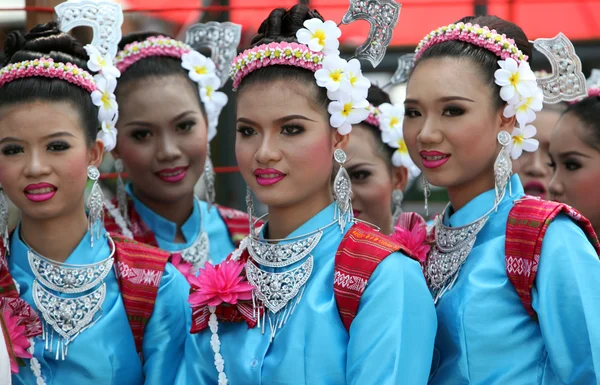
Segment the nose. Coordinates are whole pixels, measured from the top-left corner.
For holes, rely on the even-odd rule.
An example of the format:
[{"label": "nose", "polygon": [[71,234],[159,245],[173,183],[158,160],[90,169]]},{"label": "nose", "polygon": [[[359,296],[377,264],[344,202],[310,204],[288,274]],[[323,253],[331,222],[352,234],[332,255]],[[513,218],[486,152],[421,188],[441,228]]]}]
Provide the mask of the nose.
[{"label": "nose", "polygon": [[261,140],[262,138],[260,145],[255,154],[255,159],[259,164],[264,165],[269,165],[277,162],[281,160],[281,153],[276,136],[270,133],[266,133],[260,136]]},{"label": "nose", "polygon": [[561,180],[558,172],[555,172],[553,176],[549,185],[550,198],[554,200],[561,201],[562,203],[563,199],[564,191],[564,186]]},{"label": "nose", "polygon": [[156,157],[159,162],[170,162],[179,158],[183,155],[182,154],[179,141],[174,138],[169,134],[165,134],[160,137],[158,144],[158,148],[156,153]]},{"label": "nose", "polygon": [[43,155],[38,151],[34,149],[35,150],[30,151],[28,159],[26,166],[24,170],[24,176],[28,178],[37,179],[43,176],[51,174],[51,167],[49,166],[49,162],[47,162],[43,159]]},{"label": "nose", "polygon": [[418,142],[422,144],[440,144],[443,140],[443,136],[438,127],[438,122],[431,118],[424,117],[423,125],[417,137]]},{"label": "nose", "polygon": [[538,150],[531,154],[526,160],[523,171],[529,176],[542,178],[547,176],[551,171],[550,167],[544,161],[544,155]]}]

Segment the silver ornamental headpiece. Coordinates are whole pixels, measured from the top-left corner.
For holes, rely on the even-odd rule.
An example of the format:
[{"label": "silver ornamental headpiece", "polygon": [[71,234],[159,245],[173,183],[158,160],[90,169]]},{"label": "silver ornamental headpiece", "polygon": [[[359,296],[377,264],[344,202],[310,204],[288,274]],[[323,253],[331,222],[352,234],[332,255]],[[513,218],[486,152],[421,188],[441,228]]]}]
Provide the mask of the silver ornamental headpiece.
[{"label": "silver ornamental headpiece", "polygon": [[392,33],[398,21],[401,5],[392,0],[350,0],[350,6],[342,20],[342,24],[349,24],[358,20],[366,20],[370,25],[369,35],[366,41],[356,49],[355,54],[356,58],[364,58],[370,61],[373,67],[377,67],[384,57],[388,46],[392,38]]},{"label": "silver ornamental headpiece", "polygon": [[211,52],[211,58],[215,65],[219,77],[221,81],[221,87],[225,84],[228,78],[232,61],[237,53],[237,48],[240,42],[242,26],[238,24],[227,22],[221,23],[212,21],[207,23],[200,23],[190,26],[186,32],[186,43],[191,46],[194,50],[198,51],[203,48],[208,48]]},{"label": "silver ornamental headpiece", "polygon": [[398,66],[389,83],[393,85],[406,83],[408,80],[410,72],[414,65],[415,57],[415,53],[411,53],[402,55],[398,59]]},{"label": "silver ornamental headpiece", "polygon": [[69,1],[59,4],[55,7],[55,11],[60,30],[66,33],[76,27],[86,26],[92,28],[93,34],[92,45],[98,48],[99,52],[104,55],[108,52],[112,58],[116,55],[118,48],[118,44],[122,38],[121,28],[123,21],[123,13],[120,5],[109,1],[86,1]]},{"label": "silver ornamental headpiece", "polygon": [[582,72],[581,62],[575,51],[573,44],[563,33],[559,33],[555,38],[540,38],[533,41],[534,47],[548,59],[552,68],[552,74],[537,79],[538,86],[542,89],[544,96],[544,103],[553,104],[563,101],[573,101],[587,96],[586,80]]},{"label": "silver ornamental headpiece", "polygon": [[586,80],[586,84],[588,88],[593,87],[598,87],[600,84],[600,69],[592,69],[590,77]]}]

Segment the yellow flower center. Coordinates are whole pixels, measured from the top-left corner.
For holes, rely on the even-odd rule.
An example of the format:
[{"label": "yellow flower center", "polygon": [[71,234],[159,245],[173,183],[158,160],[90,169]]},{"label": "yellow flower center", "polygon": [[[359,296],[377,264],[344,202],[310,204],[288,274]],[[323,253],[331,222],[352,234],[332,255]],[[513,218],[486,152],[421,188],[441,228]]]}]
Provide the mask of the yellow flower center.
[{"label": "yellow flower center", "polygon": [[520,78],[518,71],[510,76],[509,81],[510,82],[512,86],[516,86],[519,82],[519,78]]},{"label": "yellow flower center", "polygon": [[206,91],[206,95],[208,98],[212,98],[212,96],[214,92],[214,90],[212,86],[207,86],[205,87]]},{"label": "yellow flower center", "polygon": [[392,117],[390,121],[390,126],[391,128],[395,128],[399,123],[400,122],[398,118],[396,117]]},{"label": "yellow flower center", "polygon": [[323,46],[325,44],[325,40],[326,36],[324,30],[320,29],[316,31],[315,31],[313,35],[313,38],[317,38],[319,42],[319,44]]},{"label": "yellow flower center", "polygon": [[399,139],[397,143],[398,145],[399,146],[397,151],[398,151],[403,154],[409,153],[405,142],[404,139]]},{"label": "yellow flower center", "polygon": [[351,102],[347,102],[349,103],[345,103],[341,112],[341,113],[344,117],[348,117],[349,116],[351,111],[352,111],[353,105]]},{"label": "yellow flower center", "polygon": [[111,103],[110,96],[111,95],[107,92],[104,92],[102,95],[102,96],[101,100],[105,108],[109,108]]},{"label": "yellow flower center", "polygon": [[208,74],[208,70],[206,66],[196,66],[198,67],[194,67],[195,71],[198,75],[203,75]]},{"label": "yellow flower center", "polygon": [[355,86],[355,84],[358,79],[358,78],[355,74],[351,73],[350,74],[350,78],[349,80],[351,85],[354,86]]},{"label": "yellow flower center", "polygon": [[524,141],[524,137],[522,135],[518,135],[513,137],[513,143],[516,145],[522,145],[523,141]]},{"label": "yellow flower center", "polygon": [[343,74],[342,70],[339,70],[339,69],[330,73],[330,78],[336,83],[341,81],[342,75]]}]

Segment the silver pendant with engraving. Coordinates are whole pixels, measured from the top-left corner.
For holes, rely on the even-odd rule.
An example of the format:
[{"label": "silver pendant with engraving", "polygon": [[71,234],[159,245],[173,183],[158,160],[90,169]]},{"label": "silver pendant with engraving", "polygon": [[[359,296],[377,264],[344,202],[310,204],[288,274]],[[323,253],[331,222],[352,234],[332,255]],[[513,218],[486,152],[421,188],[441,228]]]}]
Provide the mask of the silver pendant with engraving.
[{"label": "silver pendant with engraving", "polygon": [[488,214],[465,226],[454,228],[443,226],[442,221],[443,215],[436,218],[435,227],[435,243],[428,256],[425,266],[425,274],[427,283],[436,304],[439,300],[447,291],[451,289],[457,278],[461,268],[471,251],[475,243],[477,235],[487,222],[489,216]]},{"label": "silver pendant with engraving", "polygon": [[283,244],[272,244],[254,239],[250,238],[248,246],[250,255],[259,264],[268,267],[280,268],[288,266],[301,260],[309,254],[319,242],[324,232],[320,231],[313,235],[295,242]]},{"label": "silver pendant with engraving", "polygon": [[203,267],[206,262],[210,260],[209,245],[209,241],[208,234],[201,228],[200,232],[197,237],[193,244],[189,247],[185,249],[180,252],[182,259],[187,262],[192,264],[195,271],[200,268]]}]

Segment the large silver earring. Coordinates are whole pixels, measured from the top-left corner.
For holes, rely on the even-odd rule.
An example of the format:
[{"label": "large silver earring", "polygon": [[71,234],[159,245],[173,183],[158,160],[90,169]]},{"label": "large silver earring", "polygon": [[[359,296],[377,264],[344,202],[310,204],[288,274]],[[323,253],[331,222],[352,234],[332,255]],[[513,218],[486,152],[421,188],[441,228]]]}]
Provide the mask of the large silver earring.
[{"label": "large silver earring", "polygon": [[210,211],[215,202],[215,175],[210,153],[210,145],[208,149],[204,170],[204,172],[202,175],[202,179],[205,189],[205,195],[208,208],[208,211]]},{"label": "large silver earring", "polygon": [[352,195],[350,178],[347,172],[343,166],[347,159],[346,153],[340,149],[336,149],[334,152],[334,160],[338,163],[339,169],[334,180],[333,189],[334,198],[336,202],[336,212],[335,217],[337,220],[340,227],[340,231],[343,233],[347,223],[353,220],[353,215],[351,201],[351,197]]},{"label": "large silver earring", "polygon": [[505,190],[512,174],[512,162],[507,149],[507,146],[511,143],[512,139],[511,135],[506,131],[502,131],[498,133],[497,140],[502,147],[495,161],[494,166],[495,190],[495,209],[497,210],[498,205],[505,195]]},{"label": "large silver earring", "polygon": [[392,225],[393,227],[396,223],[398,218],[402,212],[402,207],[401,207],[404,196],[404,195],[402,191],[398,189],[394,189],[392,192]]},{"label": "large silver earring", "polygon": [[255,236],[254,229],[254,201],[252,195],[251,189],[247,186],[246,189],[246,202],[247,212],[249,219],[249,233],[251,236]]},{"label": "large silver earring", "polygon": [[115,170],[117,174],[117,184],[116,191],[118,207],[119,211],[125,222],[130,227],[130,223],[128,215],[128,204],[127,195],[122,177],[122,173],[124,172],[124,167],[122,159],[115,159]]},{"label": "large silver earring", "polygon": [[104,215],[103,204],[104,198],[103,193],[98,182],[100,175],[98,168],[92,165],[87,167],[87,175],[90,180],[93,181],[93,185],[87,201],[88,215],[88,230],[90,233],[90,241],[92,248],[95,240],[100,238],[101,230],[103,227],[103,219]]},{"label": "large silver earring", "polygon": [[[9,243],[8,220],[8,202],[4,193],[2,187],[0,187],[0,237],[5,248],[7,252],[6,254],[9,254]],[[0,259],[4,256],[0,255]]]},{"label": "large silver earring", "polygon": [[428,198],[430,197],[431,193],[431,186],[429,182],[427,180],[423,174],[421,180],[424,196],[424,209],[427,217],[429,217],[428,204]]}]

